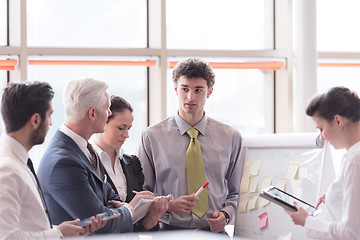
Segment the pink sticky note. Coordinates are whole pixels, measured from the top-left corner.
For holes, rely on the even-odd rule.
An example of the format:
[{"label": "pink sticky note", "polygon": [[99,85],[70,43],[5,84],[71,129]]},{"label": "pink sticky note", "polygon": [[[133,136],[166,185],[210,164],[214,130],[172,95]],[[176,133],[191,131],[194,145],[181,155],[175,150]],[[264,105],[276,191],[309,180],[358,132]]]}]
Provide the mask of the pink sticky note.
[{"label": "pink sticky note", "polygon": [[258,216],[259,218],[259,220],[257,228],[260,229],[261,229],[267,226],[268,224],[268,214],[269,213],[265,212],[263,213]]}]

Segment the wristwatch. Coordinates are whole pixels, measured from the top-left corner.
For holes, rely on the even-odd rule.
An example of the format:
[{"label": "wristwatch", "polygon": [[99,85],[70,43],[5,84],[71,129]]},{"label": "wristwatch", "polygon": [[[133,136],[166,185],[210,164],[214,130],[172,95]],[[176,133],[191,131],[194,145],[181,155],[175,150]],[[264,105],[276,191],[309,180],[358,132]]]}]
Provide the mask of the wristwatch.
[{"label": "wristwatch", "polygon": [[225,216],[226,220],[226,224],[228,224],[230,222],[230,218],[229,214],[225,211],[221,210],[220,212],[222,212]]}]

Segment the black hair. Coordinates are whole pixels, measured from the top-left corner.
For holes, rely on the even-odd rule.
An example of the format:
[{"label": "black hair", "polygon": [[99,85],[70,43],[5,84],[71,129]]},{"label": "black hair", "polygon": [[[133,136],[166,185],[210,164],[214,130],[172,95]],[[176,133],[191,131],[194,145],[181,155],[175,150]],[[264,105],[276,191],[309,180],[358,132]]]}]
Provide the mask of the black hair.
[{"label": "black hair", "polygon": [[7,134],[21,129],[27,123],[33,114],[38,113],[41,117],[41,119],[45,119],[46,113],[49,109],[50,103],[54,96],[54,92],[52,88],[49,83],[43,82],[27,82],[23,83],[12,83],[4,89],[1,105],[1,112]]}]

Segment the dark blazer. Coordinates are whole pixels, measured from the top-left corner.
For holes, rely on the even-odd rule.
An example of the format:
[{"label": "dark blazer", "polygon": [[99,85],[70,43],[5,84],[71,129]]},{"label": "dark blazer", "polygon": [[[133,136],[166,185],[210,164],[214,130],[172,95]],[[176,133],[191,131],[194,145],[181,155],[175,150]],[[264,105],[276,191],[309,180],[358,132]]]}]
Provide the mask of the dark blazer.
[{"label": "dark blazer", "polygon": [[[119,200],[119,196],[113,191],[109,183],[104,182],[104,167],[100,162],[100,177],[88,159],[75,142],[69,137],[58,130],[55,134],[41,161],[38,171],[38,176],[50,214],[51,219],[54,224],[59,224],[64,221],[72,220],[78,218],[83,219],[103,212],[113,206],[106,204],[110,200]],[[132,231],[133,226],[130,212],[125,206],[117,209],[121,214],[121,216],[108,221],[104,228],[98,230],[96,233],[116,233]]]},{"label": "dark blazer", "polygon": [[[140,162],[137,156],[133,155],[131,155],[123,154],[123,158],[119,160],[121,164],[123,171],[124,174],[126,178],[127,186],[127,193],[126,202],[128,203],[132,200],[135,195],[132,191],[134,190],[137,191],[143,191],[144,175],[142,171],[143,170]],[[108,174],[106,172],[108,179],[108,181],[112,188],[116,193],[118,193],[114,184]]]},{"label": "dark blazer", "polygon": [[[121,164],[124,174],[126,178],[127,186],[127,193],[126,202],[128,203],[132,200],[135,195],[132,191],[143,191],[144,178],[143,169],[139,160],[137,156],[131,155],[123,154],[123,158],[119,160]],[[143,231],[147,230],[143,227],[142,220],[141,220],[134,225],[134,231],[136,232]],[[117,190],[111,178],[105,170],[105,174],[107,174],[107,179],[113,190],[117,193]],[[149,231],[155,231],[159,230],[159,223],[154,227]]]}]

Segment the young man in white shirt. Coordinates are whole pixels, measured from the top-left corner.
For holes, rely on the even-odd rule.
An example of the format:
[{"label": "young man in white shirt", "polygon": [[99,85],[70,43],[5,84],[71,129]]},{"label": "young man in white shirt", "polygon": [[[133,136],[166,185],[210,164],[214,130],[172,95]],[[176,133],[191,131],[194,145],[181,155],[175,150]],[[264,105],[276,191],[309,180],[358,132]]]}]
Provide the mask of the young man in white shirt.
[{"label": "young man in white shirt", "polygon": [[31,161],[28,157],[28,151],[35,145],[42,144],[47,133],[48,129],[51,124],[51,115],[53,111],[52,104],[54,93],[51,87],[48,83],[35,82],[33,83],[20,83],[12,84],[5,89],[3,94],[1,106],[1,112],[5,125],[6,133],[1,136],[0,153],[0,239],[51,239],[63,237],[68,237],[85,236],[94,231],[104,226],[106,221],[101,220],[100,215],[97,216],[97,222],[93,216],[91,228],[88,223],[83,227],[77,226],[80,220],[78,219],[61,223],[57,226],[52,226],[49,220],[46,205],[32,165]]}]

